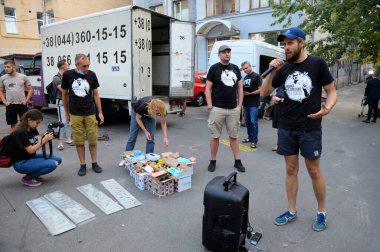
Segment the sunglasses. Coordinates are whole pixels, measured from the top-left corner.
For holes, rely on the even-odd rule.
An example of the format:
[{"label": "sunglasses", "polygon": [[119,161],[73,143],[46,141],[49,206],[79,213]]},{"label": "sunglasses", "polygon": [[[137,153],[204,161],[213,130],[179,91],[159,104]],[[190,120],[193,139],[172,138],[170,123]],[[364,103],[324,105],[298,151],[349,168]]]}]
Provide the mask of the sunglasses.
[{"label": "sunglasses", "polygon": [[89,67],[89,63],[88,65],[82,65],[81,67],[85,68]]}]

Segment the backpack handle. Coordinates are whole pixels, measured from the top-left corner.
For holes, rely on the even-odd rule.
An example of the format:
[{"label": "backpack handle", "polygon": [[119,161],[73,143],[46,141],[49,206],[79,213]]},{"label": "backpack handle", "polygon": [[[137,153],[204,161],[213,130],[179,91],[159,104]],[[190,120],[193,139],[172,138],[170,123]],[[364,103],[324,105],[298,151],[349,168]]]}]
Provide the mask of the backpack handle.
[{"label": "backpack handle", "polygon": [[[232,186],[232,185],[236,184],[236,182],[237,172],[233,172],[227,177],[226,178],[223,184],[225,192],[226,191],[228,191]],[[231,181],[233,177],[233,181],[231,183]]]}]

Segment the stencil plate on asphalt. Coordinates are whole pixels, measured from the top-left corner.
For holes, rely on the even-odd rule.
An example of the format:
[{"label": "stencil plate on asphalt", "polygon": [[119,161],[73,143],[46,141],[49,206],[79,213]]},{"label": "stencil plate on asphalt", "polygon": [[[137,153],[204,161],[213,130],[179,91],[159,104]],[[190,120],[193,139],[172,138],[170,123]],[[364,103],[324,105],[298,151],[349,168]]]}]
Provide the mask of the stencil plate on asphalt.
[{"label": "stencil plate on asphalt", "polygon": [[[247,152],[251,152],[256,151],[256,148],[252,148],[249,146],[241,144],[239,144],[239,150]],[[220,139],[220,143],[225,145],[229,147],[230,147],[230,143],[229,140],[225,139]]]},{"label": "stencil plate on asphalt", "polygon": [[72,199],[64,193],[60,191],[57,191],[44,195],[45,198],[49,200],[52,204],[60,210],[76,224],[82,224],[85,222],[95,219],[95,215],[82,205],[74,200]]},{"label": "stencil plate on asphalt", "polygon": [[123,210],[123,207],[121,206],[95,187],[91,184],[88,184],[83,186],[77,187],[77,191],[78,190],[93,203],[101,210],[106,214],[108,215],[114,213],[118,211]]},{"label": "stencil plate on asphalt", "polygon": [[101,183],[118,201],[125,209],[127,209],[141,205],[142,203],[139,201],[123,187],[115,180],[114,179],[111,179],[103,181]]},{"label": "stencil plate on asphalt", "polygon": [[75,228],[77,226],[72,222],[61,212],[51,203],[45,198],[41,197],[33,200],[27,201],[26,203],[33,212],[40,220],[45,226],[50,233],[50,234],[54,236],[70,230]]}]

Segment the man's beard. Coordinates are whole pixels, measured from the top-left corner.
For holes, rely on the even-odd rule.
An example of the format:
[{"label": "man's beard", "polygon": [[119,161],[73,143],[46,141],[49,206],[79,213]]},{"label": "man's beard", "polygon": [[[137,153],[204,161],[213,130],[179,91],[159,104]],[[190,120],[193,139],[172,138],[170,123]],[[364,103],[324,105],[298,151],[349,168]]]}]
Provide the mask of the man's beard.
[{"label": "man's beard", "polygon": [[287,62],[289,63],[293,63],[298,60],[298,57],[299,59],[301,53],[301,49],[300,48],[296,48],[299,49],[291,56],[288,58],[287,56]]}]

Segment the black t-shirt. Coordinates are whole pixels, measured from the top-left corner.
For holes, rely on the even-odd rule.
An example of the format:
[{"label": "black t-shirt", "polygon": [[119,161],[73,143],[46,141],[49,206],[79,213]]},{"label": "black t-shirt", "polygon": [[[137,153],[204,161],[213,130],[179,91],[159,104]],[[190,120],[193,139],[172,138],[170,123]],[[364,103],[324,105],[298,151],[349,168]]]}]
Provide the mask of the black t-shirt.
[{"label": "black t-shirt", "polygon": [[152,100],[152,97],[150,96],[146,96],[148,97],[144,97],[138,100],[137,101],[134,105],[133,108],[136,113],[142,116],[145,115],[147,116],[148,115],[148,111],[147,107],[148,103]]},{"label": "black t-shirt", "polygon": [[37,136],[39,135],[37,129],[32,129],[28,132],[27,130],[22,128],[19,128],[14,131],[10,143],[11,143],[13,148],[12,155],[13,162],[15,162],[23,160],[27,160],[32,158],[36,155],[34,154],[36,153],[30,154],[24,149],[29,146],[37,144],[38,140]]},{"label": "black t-shirt", "polygon": [[99,87],[98,79],[94,72],[89,70],[85,75],[80,74],[74,69],[64,72],[62,79],[61,89],[69,89],[69,113],[73,115],[83,116],[92,115],[96,113],[94,100],[93,97],[93,90]]},{"label": "black t-shirt", "polygon": [[322,86],[326,85],[334,81],[326,63],[322,58],[309,55],[302,63],[292,64],[286,63],[275,75],[272,81],[272,86],[276,88],[284,84],[285,97],[284,100],[279,128],[290,130],[306,131],[317,130],[321,129],[321,118],[317,119],[308,118],[307,115],[317,113],[321,108],[321,104]]},{"label": "black t-shirt", "polygon": [[[252,92],[258,90],[262,83],[262,80],[259,75],[253,72],[250,74],[245,76],[243,83],[243,91]],[[245,95],[243,101],[243,106],[248,107],[258,107],[260,104],[260,94],[255,94],[257,95]]]},{"label": "black t-shirt", "polygon": [[213,83],[212,88],[212,104],[213,106],[227,109],[231,109],[237,107],[237,83],[241,78],[241,74],[239,69],[236,65],[232,64],[224,65],[220,63],[216,63],[210,67],[207,75],[207,79]]}]

